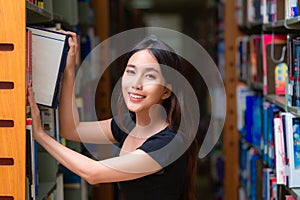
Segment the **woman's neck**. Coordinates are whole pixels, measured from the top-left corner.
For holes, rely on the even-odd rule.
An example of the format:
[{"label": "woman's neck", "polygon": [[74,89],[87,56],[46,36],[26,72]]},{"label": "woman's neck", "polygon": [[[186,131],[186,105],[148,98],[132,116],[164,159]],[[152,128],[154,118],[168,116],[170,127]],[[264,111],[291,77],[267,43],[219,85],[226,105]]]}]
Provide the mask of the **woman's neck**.
[{"label": "woman's neck", "polygon": [[168,124],[166,120],[167,116],[165,111],[163,107],[160,105],[154,105],[147,111],[140,112],[136,113],[136,129],[139,130],[143,130],[141,131],[145,133],[147,132],[151,133],[152,132],[157,132],[165,128]]}]

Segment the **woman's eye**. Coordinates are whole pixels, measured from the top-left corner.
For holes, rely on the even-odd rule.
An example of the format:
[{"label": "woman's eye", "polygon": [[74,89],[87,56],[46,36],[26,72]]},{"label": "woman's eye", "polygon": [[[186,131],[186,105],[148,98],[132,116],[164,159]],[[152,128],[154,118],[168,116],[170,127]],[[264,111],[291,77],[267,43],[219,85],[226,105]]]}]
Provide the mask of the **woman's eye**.
[{"label": "woman's eye", "polygon": [[154,75],[150,74],[146,74],[146,77],[150,79],[155,79],[156,77]]},{"label": "woman's eye", "polygon": [[127,72],[125,73],[130,74],[135,74],[135,71],[130,69],[129,69],[125,71]]}]

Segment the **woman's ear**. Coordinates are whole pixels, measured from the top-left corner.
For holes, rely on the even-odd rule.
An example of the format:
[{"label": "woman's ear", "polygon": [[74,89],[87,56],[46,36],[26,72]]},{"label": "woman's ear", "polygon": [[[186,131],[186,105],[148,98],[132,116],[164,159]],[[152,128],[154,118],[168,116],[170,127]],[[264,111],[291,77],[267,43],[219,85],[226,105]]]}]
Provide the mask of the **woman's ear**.
[{"label": "woman's ear", "polygon": [[164,91],[164,95],[163,93],[162,99],[164,100],[170,97],[171,96],[172,88],[172,87],[169,83],[166,87],[165,85]]}]

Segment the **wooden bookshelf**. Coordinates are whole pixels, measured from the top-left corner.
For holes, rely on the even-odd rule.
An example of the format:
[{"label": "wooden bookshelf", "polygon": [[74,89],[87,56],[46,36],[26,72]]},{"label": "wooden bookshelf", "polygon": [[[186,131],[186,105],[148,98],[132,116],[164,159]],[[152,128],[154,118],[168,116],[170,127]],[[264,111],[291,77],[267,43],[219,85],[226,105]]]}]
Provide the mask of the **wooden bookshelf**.
[{"label": "wooden bookshelf", "polygon": [[0,199],[10,200],[11,199],[25,199],[25,18],[25,1],[22,3],[16,0],[12,0],[8,1],[4,0],[0,0],[0,61],[0,139],[1,143],[0,148]]},{"label": "wooden bookshelf", "polygon": [[223,145],[225,162],[224,183],[225,200],[238,200],[239,180],[239,173],[238,175],[239,167],[239,135],[236,124],[237,119],[236,108],[236,87],[237,83],[236,68],[236,63],[235,59],[236,55],[236,39],[240,34],[238,27],[235,22],[235,0],[226,0],[225,3],[225,25],[224,23],[225,31],[224,39],[225,43],[225,87],[227,99],[227,113],[223,133],[224,141]]},{"label": "wooden bookshelf", "polygon": [[[278,21],[272,21],[274,19],[267,19],[267,21],[271,21],[273,22],[263,23],[259,35],[268,34],[282,34],[280,35],[287,34],[285,35],[299,33],[300,25],[300,17],[298,16],[291,18],[285,18],[285,16],[278,17],[280,15],[286,11],[283,6],[278,6],[283,1],[277,0],[277,9],[281,10],[276,12]],[[295,104],[288,101],[291,97],[289,92],[289,87],[296,87],[294,86],[288,85],[288,81],[286,84],[286,90],[285,94],[276,95],[276,91],[264,91],[262,86],[258,85],[254,85],[250,82],[246,80],[246,84],[254,91],[258,92],[258,94],[263,96],[263,101],[273,105],[277,108],[280,113],[285,112],[291,113],[297,117],[300,117],[300,110],[298,105],[290,106],[290,104]],[[276,174],[278,169],[273,162],[274,157],[273,156],[277,157],[276,153],[282,153],[279,151],[276,152],[276,147],[269,144],[273,142],[268,135],[268,141],[264,141],[262,137],[263,145],[262,144],[258,150],[252,143],[248,143],[245,139],[241,139],[241,144],[249,144],[249,146],[254,148],[258,153],[260,157],[259,160],[262,160],[264,165],[263,168],[269,168],[275,172],[275,178],[282,176]],[[292,195],[296,199],[300,199],[300,192],[299,188],[292,185],[290,180],[290,183],[286,184],[277,184],[277,189],[272,191],[274,196],[274,191],[276,191],[277,199],[285,199],[284,195]],[[290,66],[294,67],[294,63],[291,64],[290,60],[283,61],[284,59],[280,60],[275,58],[280,58],[280,56],[273,56],[271,52],[267,52],[263,56],[267,56],[266,67],[266,72],[267,80],[271,80],[268,78],[274,78],[273,69],[269,64],[270,62],[274,65],[284,62]],[[252,194],[254,193],[251,187],[251,195],[248,188],[244,186],[246,185],[241,185],[244,194],[241,195],[247,195],[247,198],[253,198]],[[279,47],[277,54],[281,54],[284,46],[288,48],[289,40]],[[256,31],[252,32],[251,28],[250,31],[243,31],[246,37],[252,36],[256,34]],[[285,52],[285,55],[292,60],[293,58],[294,49],[290,51]],[[261,182],[261,175],[254,174],[255,178],[259,180],[258,182],[256,179],[256,184]],[[293,165],[291,161],[283,164],[286,169]],[[273,87],[275,83],[267,81],[265,87]],[[273,134],[274,138],[279,133],[273,130],[274,131],[267,134]],[[245,170],[251,173],[247,176],[251,178],[247,182],[252,179],[252,175],[249,168]],[[263,118],[269,120],[275,117],[271,115]],[[282,134],[290,134],[290,130],[286,129]],[[240,165],[250,164],[250,159]],[[291,175],[292,171],[288,173],[289,178],[296,175]],[[264,110],[268,109],[266,105],[262,105]],[[263,123],[263,126],[267,127],[270,125]],[[259,149],[263,146],[265,148],[267,147],[269,149]],[[262,134],[266,133],[266,130],[262,130]],[[275,44],[276,44],[276,41],[271,41]],[[230,182],[225,182],[229,185],[230,185]],[[240,174],[244,174],[243,170]],[[298,176],[294,179],[298,180]],[[266,190],[264,186],[262,190]],[[250,55],[253,52],[249,51]],[[292,91],[292,95],[295,96],[295,95]],[[251,154],[251,151],[246,150]],[[258,190],[257,185],[255,190]],[[226,23],[226,29],[228,27]],[[251,79],[250,74],[249,81]],[[283,170],[280,168],[279,166],[279,170]],[[238,53],[242,54],[241,52]],[[263,153],[259,152],[262,151]],[[272,107],[271,110],[272,113]]]}]

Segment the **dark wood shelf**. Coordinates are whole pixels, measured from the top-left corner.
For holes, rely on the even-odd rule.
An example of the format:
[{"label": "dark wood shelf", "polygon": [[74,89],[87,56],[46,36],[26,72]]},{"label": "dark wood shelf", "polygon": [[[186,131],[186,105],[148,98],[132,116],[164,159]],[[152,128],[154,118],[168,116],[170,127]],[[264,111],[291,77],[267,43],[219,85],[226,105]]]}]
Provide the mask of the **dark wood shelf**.
[{"label": "dark wood shelf", "polygon": [[53,14],[41,8],[40,8],[34,4],[31,3],[26,1],[26,20],[27,24],[37,24],[41,23],[48,22],[52,21],[53,17]]}]

